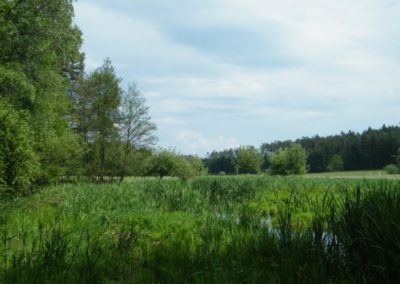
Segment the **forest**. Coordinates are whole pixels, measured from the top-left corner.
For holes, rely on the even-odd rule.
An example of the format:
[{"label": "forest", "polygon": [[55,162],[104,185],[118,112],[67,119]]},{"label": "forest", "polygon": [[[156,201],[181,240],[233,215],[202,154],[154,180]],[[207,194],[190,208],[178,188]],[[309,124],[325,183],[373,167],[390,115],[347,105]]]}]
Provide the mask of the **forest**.
[{"label": "forest", "polygon": [[[261,171],[266,171],[270,166],[270,162],[268,158],[270,154],[281,148],[286,148],[295,143],[299,144],[304,147],[308,155],[307,159],[308,171],[312,173],[332,171],[347,171],[362,170],[381,169],[390,164],[397,164],[396,159],[400,145],[400,126],[383,126],[378,129],[369,128],[361,133],[350,132],[325,137],[321,137],[317,135],[313,137],[304,137],[293,141],[289,140],[285,141],[276,141],[269,143],[264,143],[260,146],[261,164]],[[205,161],[210,173],[217,174],[222,171],[231,174],[235,173],[235,162],[236,148],[222,151],[216,151],[209,153]]]}]

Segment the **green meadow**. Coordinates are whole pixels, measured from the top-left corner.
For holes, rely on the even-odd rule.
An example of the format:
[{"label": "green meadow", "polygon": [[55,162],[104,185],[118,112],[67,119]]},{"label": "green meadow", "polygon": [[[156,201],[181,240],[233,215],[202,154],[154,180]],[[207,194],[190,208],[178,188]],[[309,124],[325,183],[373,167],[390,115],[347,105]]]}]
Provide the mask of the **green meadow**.
[{"label": "green meadow", "polygon": [[67,184],[47,187],[30,197],[12,197],[4,195],[1,200],[0,233],[0,282],[5,283],[253,283],[394,283],[400,281],[400,185],[397,180],[282,177],[244,175],[240,176],[218,176],[200,177],[187,181],[171,178],[131,178],[122,183],[104,184]]}]

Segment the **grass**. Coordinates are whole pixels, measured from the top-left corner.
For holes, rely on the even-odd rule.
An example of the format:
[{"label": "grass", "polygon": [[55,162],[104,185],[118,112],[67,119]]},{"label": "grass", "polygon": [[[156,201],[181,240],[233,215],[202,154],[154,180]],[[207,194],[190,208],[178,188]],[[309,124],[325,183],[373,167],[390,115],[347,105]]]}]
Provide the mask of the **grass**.
[{"label": "grass", "polygon": [[398,174],[392,175],[394,174],[387,174],[385,171],[381,170],[369,170],[365,171],[350,171],[332,172],[316,173],[312,173],[305,175],[305,177],[310,178],[334,178],[355,179],[393,179],[398,180],[400,179],[400,175]]},{"label": "grass", "polygon": [[400,184],[395,180],[357,180],[288,178],[261,176],[201,177],[187,182],[174,179],[136,178],[123,183],[95,185],[91,184],[70,184],[45,188],[41,193],[28,197],[3,198],[0,202],[0,282],[7,283],[258,283],[398,283],[400,271]]}]

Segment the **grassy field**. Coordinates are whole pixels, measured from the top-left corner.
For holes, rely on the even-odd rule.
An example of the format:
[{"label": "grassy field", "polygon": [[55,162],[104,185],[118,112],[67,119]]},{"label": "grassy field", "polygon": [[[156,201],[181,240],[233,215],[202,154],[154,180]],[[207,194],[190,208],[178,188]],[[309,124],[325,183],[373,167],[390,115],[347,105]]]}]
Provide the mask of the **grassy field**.
[{"label": "grassy field", "polygon": [[173,179],[135,178],[123,183],[107,184],[71,184],[49,187],[34,196],[13,198],[4,196],[0,202],[0,283],[257,283],[400,283],[400,186],[397,180],[354,180],[314,178],[287,178],[263,176],[199,177],[189,181]]},{"label": "grassy field", "polygon": [[308,174],[304,177],[313,178],[338,178],[359,179],[400,179],[400,175],[398,174],[391,175],[382,170],[370,170],[366,171],[349,171],[335,172],[313,173]]}]

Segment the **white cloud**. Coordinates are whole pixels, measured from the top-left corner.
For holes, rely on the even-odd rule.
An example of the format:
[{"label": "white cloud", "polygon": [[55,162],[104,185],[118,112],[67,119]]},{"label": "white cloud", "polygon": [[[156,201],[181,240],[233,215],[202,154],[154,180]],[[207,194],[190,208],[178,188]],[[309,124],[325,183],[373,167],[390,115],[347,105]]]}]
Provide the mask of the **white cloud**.
[{"label": "white cloud", "polygon": [[203,133],[189,130],[182,130],[177,137],[177,141],[181,142],[184,148],[187,153],[200,153],[204,154],[211,151],[216,150],[220,150],[239,147],[238,141],[232,137],[227,138],[221,135],[213,138],[206,138]]}]

